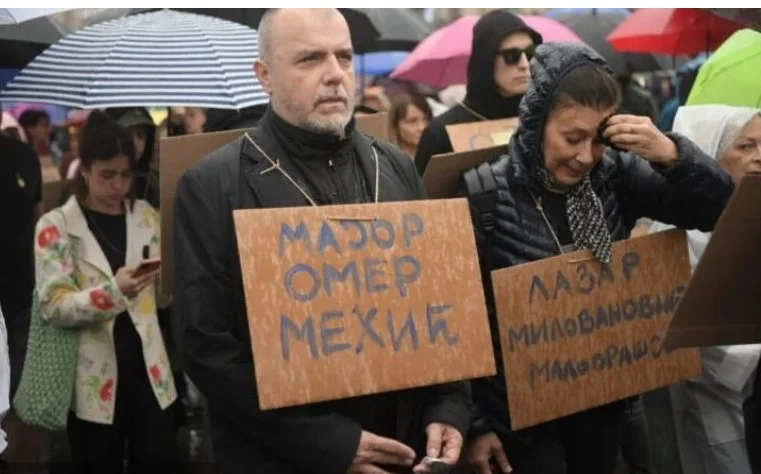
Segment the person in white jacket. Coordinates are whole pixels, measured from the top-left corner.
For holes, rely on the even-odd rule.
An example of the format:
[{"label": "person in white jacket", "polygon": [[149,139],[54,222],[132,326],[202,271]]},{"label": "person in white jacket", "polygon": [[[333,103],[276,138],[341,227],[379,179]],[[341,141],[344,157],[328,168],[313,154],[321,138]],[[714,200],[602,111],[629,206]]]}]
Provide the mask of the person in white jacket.
[{"label": "person in white jacket", "polygon": [[4,315],[0,306],[0,455],[6,450],[7,446],[6,434],[2,427],[2,423],[6,415],[10,409],[10,363],[8,341]]},{"label": "person in white jacket", "polygon": [[[699,377],[670,386],[676,429],[683,472],[691,474],[752,474],[745,444],[743,402],[750,394],[753,378],[761,352],[761,345],[709,346],[701,348],[703,372]],[[718,160],[723,169],[729,173],[736,185],[747,172],[761,172],[761,116],[758,109],[714,105],[681,107],[677,113],[673,130],[686,136],[697,144],[704,152]],[[712,234],[694,230],[687,232],[690,262],[693,272]],[[663,231],[671,227],[655,221],[649,232]]]}]

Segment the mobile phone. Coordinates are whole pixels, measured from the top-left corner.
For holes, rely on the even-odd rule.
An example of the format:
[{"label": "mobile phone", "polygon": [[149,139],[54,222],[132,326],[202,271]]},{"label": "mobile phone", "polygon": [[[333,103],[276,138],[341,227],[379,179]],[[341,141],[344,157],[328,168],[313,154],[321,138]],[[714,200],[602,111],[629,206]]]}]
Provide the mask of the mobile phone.
[{"label": "mobile phone", "polygon": [[430,472],[434,474],[442,474],[451,472],[452,467],[449,463],[443,462],[440,458],[430,457],[425,457],[422,461],[422,463],[430,467]]},{"label": "mobile phone", "polygon": [[133,275],[134,278],[137,278],[154,271],[159,269],[161,265],[161,259],[157,257],[143,260],[138,266]]}]

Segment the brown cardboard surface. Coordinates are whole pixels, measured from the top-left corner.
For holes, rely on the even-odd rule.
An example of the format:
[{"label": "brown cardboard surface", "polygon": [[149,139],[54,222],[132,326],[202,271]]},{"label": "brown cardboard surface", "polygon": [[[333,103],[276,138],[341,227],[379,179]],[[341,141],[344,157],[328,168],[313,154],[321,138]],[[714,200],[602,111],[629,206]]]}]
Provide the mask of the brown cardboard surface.
[{"label": "brown cardboard surface", "polygon": [[587,252],[577,252],[492,272],[501,342],[505,367],[510,414],[513,428],[518,429],[555,419],[670,384],[699,374],[701,370],[698,349],[682,349],[668,353],[661,347],[662,335],[690,277],[685,231],[672,230],[613,244],[612,264],[604,266]]},{"label": "brown cardboard surface", "polygon": [[433,199],[451,198],[455,196],[460,182],[460,177],[462,173],[487,161],[498,157],[508,152],[508,145],[504,144],[475,150],[437,155],[433,156],[429,162],[424,173],[423,178],[428,198]]},{"label": "brown cardboard surface", "polygon": [[244,129],[164,138],[160,142],[160,186],[161,248],[162,265],[161,272],[161,291],[164,298],[172,295],[172,263],[173,211],[176,186],[184,172],[206,155],[232,141],[245,132]]},{"label": "brown cardboard surface", "polygon": [[356,127],[360,130],[373,136],[376,138],[388,141],[389,140],[388,119],[388,113],[384,112],[379,112],[381,113],[356,115]]},{"label": "brown cardboard surface", "polygon": [[507,144],[519,122],[518,118],[510,118],[488,121],[483,121],[446,126],[446,129],[454,152],[467,151]]},{"label": "brown cardboard surface", "polygon": [[59,206],[62,192],[67,180],[57,180],[53,181],[43,182],[42,187],[42,191],[43,211],[47,212]]},{"label": "brown cardboard surface", "polygon": [[[162,239],[161,252],[163,262],[161,272],[162,290],[163,296],[170,296],[172,291],[172,278],[171,251],[173,212],[176,186],[180,178],[186,170],[206,155],[232,141],[244,133],[245,129],[234,130],[183,136],[163,138],[160,142],[160,172]],[[380,139],[387,139],[387,112],[377,114],[356,116],[356,124],[357,128]]]},{"label": "brown cardboard surface", "polygon": [[685,294],[677,309],[666,335],[666,346],[671,347],[687,347],[760,343],[761,339],[761,213],[758,208],[761,201],[761,175],[747,175],[741,181],[719,220],[698,264]]},{"label": "brown cardboard surface", "polygon": [[465,199],[234,211],[260,407],[270,409],[428,385],[495,374],[495,366],[473,232]]}]

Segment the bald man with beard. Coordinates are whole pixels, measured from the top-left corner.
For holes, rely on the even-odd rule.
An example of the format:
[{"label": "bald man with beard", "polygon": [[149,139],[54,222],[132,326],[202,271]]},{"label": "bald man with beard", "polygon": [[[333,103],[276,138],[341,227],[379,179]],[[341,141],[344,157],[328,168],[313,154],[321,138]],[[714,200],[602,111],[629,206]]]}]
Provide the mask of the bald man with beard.
[{"label": "bald man with beard", "polygon": [[[423,186],[410,159],[396,147],[356,130],[353,116],[355,83],[352,46],[348,26],[341,13],[333,9],[279,9],[266,12],[259,27],[259,57],[253,69],[272,101],[260,124],[245,136],[216,151],[184,174],[177,188],[174,215],[174,311],[179,343],[188,375],[208,400],[211,436],[216,460],[222,473],[317,474],[430,472],[430,466],[420,461],[426,455],[442,458],[446,464],[456,464],[471,416],[468,383],[462,382],[260,412],[232,213],[234,209],[287,207],[374,202],[376,166],[379,172],[378,194],[380,201],[406,201],[426,198]],[[279,160],[280,167],[273,169],[269,160]]]}]

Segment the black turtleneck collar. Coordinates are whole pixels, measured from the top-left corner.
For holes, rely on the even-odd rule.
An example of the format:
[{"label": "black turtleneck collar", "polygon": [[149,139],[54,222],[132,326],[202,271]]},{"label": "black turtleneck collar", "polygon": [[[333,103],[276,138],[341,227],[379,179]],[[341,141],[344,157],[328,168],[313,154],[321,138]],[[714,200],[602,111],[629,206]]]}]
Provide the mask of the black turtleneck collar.
[{"label": "black turtleneck collar", "polygon": [[495,10],[481,17],[474,27],[471,54],[467,70],[467,92],[464,103],[481,115],[491,120],[513,117],[518,116],[520,103],[522,95],[503,97],[498,91],[494,79],[494,59],[501,43],[510,34],[521,31],[529,34],[537,45],[542,43],[542,36],[532,29],[519,17],[506,10]]},{"label": "black turtleneck collar", "polygon": [[355,121],[354,116],[345,129],[345,135],[341,137],[331,134],[318,133],[303,129],[284,120],[269,106],[262,119],[261,124],[271,130],[275,139],[291,159],[302,159],[323,158],[328,155],[334,155],[352,146],[352,136],[355,132]]}]

